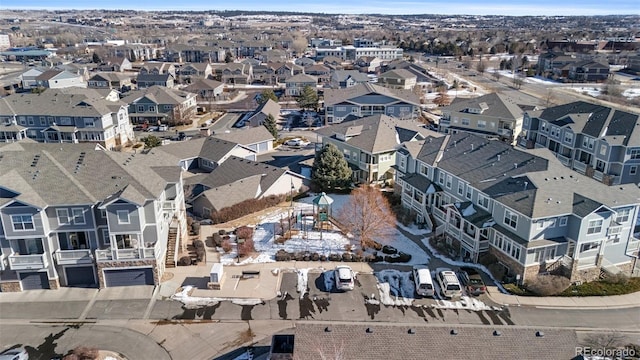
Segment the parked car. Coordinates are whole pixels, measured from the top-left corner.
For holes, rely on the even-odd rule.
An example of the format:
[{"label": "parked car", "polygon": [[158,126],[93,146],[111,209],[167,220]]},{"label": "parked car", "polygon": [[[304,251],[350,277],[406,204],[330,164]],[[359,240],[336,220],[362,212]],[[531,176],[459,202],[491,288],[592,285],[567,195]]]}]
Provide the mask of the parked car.
[{"label": "parked car", "polygon": [[459,297],[461,294],[461,286],[455,272],[450,270],[443,270],[438,273],[437,277],[441,290],[442,295],[448,298]]},{"label": "parked car", "polygon": [[467,293],[474,295],[479,295],[485,293],[486,287],[482,279],[481,275],[475,268],[469,267],[462,267],[460,270],[460,277]]},{"label": "parked car", "polygon": [[346,291],[353,290],[355,285],[354,276],[352,269],[349,266],[341,265],[335,268],[334,272],[334,276],[337,290]]},{"label": "parked car", "polygon": [[288,146],[305,146],[309,144],[309,142],[305,140],[299,138],[296,138],[292,139],[286,140],[284,144]]},{"label": "parked car", "polygon": [[28,360],[29,358],[28,352],[27,352],[25,348],[20,347],[18,348],[10,349],[0,353],[0,360]]},{"label": "parked car", "polygon": [[426,266],[420,265],[414,266],[412,275],[414,280],[416,291],[417,294],[424,297],[430,297],[434,295],[434,288],[430,270]]}]

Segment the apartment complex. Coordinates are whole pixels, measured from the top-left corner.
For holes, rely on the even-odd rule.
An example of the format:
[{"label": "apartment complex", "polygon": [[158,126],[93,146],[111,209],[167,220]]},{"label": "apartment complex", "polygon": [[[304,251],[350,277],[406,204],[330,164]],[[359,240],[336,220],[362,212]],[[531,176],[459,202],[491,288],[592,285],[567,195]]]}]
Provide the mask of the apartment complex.
[{"label": "apartment complex", "polygon": [[548,148],[562,164],[580,173],[609,185],[640,183],[640,115],[614,107],[595,104],[582,101],[578,101],[537,111],[526,111],[523,120],[523,131],[518,140],[518,145],[525,148]]},{"label": "apartment complex", "polygon": [[109,101],[102,97],[99,92],[92,89],[70,88],[68,89],[49,89],[41,94],[24,93],[11,95],[0,99],[0,142],[13,142],[28,138],[39,142],[70,143],[90,142],[99,144],[108,149],[124,144],[130,140],[135,139],[129,119],[127,105],[119,101]]},{"label": "apartment complex", "polygon": [[602,272],[630,274],[638,265],[638,250],[640,241],[634,233],[634,226],[640,210],[640,189],[634,184],[611,187],[577,173],[564,166],[546,149],[520,151],[505,143],[466,133],[460,133],[438,138],[429,137],[420,142],[406,143],[398,150],[396,158],[396,186],[401,195],[403,206],[415,213],[416,220],[433,229],[442,240],[451,246],[456,255],[468,261],[476,261],[485,253],[492,253],[503,266],[506,274],[522,282],[539,273],[561,274],[575,281],[590,281],[598,278]]},{"label": "apartment complex", "polygon": [[0,145],[0,291],[18,291],[30,289],[53,289],[63,286],[97,286],[101,287],[159,284],[167,262],[175,264],[176,259],[166,259],[167,247],[174,247],[187,233],[181,168],[177,166],[179,159],[168,154],[155,151],[146,151],[133,154],[98,150],[92,144],[63,144],[14,143]]},{"label": "apartment complex", "polygon": [[374,57],[384,61],[389,61],[403,58],[403,51],[401,48],[391,47],[366,47],[344,46],[338,46],[340,47],[324,48],[318,48],[314,49],[315,56],[314,57],[317,61],[321,61],[326,57],[335,57],[345,61],[355,61],[362,57]]}]

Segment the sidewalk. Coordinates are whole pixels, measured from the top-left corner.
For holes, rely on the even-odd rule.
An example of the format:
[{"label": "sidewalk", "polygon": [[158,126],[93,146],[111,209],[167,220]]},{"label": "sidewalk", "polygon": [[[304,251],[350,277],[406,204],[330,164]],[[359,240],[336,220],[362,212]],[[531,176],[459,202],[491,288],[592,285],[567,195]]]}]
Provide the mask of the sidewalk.
[{"label": "sidewalk", "polygon": [[625,308],[640,307],[640,293],[637,292],[623,295],[601,296],[569,297],[546,297],[510,295],[501,293],[496,286],[487,286],[487,296],[497,303],[506,306],[531,306],[541,308],[550,308],[597,309],[608,309]]}]

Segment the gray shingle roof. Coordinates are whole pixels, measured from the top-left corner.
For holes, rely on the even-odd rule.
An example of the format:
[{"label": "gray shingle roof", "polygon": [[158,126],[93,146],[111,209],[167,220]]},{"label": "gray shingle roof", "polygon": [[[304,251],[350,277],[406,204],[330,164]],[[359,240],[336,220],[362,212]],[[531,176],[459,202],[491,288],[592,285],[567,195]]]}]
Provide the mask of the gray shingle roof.
[{"label": "gray shingle roof", "polygon": [[143,90],[131,91],[128,96],[124,97],[122,101],[128,104],[133,104],[145,97],[157,104],[163,105],[166,104],[176,105],[181,104],[191,98],[195,97],[195,94],[185,91],[155,85]]},{"label": "gray shingle roof", "polygon": [[271,141],[275,139],[271,133],[263,126],[257,126],[255,127],[245,127],[241,129],[231,131],[227,133],[222,133],[213,135],[213,137],[232,142],[244,145],[250,145],[258,143],[267,141]]},{"label": "gray shingle roof", "polygon": [[475,98],[469,99],[456,98],[449,106],[442,108],[442,111],[449,111],[453,113],[465,112],[465,110],[470,108],[477,109],[485,108],[482,112],[482,116],[492,117],[513,120],[522,118],[523,114],[523,110],[521,106],[534,104],[521,104],[515,99],[502,93],[492,93]]},{"label": "gray shingle roof", "polygon": [[[574,330],[550,329],[540,329],[544,336],[536,336],[537,329],[514,327],[493,327],[489,326],[477,327],[406,325],[395,325],[320,323],[298,322],[294,332],[294,358],[309,360],[332,358],[337,353],[341,359],[356,360],[360,359],[377,360],[434,359],[444,360],[459,359],[492,360],[535,359],[541,356],[547,359],[572,359],[575,355],[575,349],[578,344],[577,336]],[[451,332],[452,328],[457,330],[455,336]],[[499,331],[499,336],[494,335],[494,331]]]},{"label": "gray shingle roof", "polygon": [[419,99],[417,95],[411,91],[405,90],[392,89],[368,83],[363,83],[344,89],[326,89],[324,94],[325,102],[325,106],[332,106],[336,104],[354,99],[361,96],[374,93],[386,96],[398,101],[403,101],[416,106],[419,106]]},{"label": "gray shingle roof", "polygon": [[[89,94],[96,94],[90,90],[85,93],[67,93],[58,89],[49,89],[44,92],[39,94],[24,93],[11,95],[0,99],[0,115],[14,115],[53,116],[100,117],[115,111],[111,108],[115,103],[99,98],[95,98]],[[88,89],[81,89],[85,91]]]},{"label": "gray shingle roof", "polygon": [[203,191],[202,196],[206,197],[215,210],[219,210],[236,204],[243,201],[256,198],[259,194],[261,187],[260,183],[262,179],[262,175],[255,175],[240,179],[234,182]]},{"label": "gray shingle roof", "polygon": [[438,136],[437,134],[423,127],[421,123],[405,120],[399,120],[395,118],[380,114],[372,116],[345,121],[315,131],[322,136],[331,137],[335,137],[335,134],[342,134],[346,136],[351,136],[346,141],[347,144],[372,154],[391,151],[397,148],[400,143],[406,141],[413,139],[419,140],[429,135]]},{"label": "gray shingle roof", "polygon": [[198,138],[186,141],[176,142],[156,148],[155,150],[171,155],[177,160],[176,165],[180,159],[189,159],[199,157],[218,163],[234,149],[239,144],[229,141],[213,137],[206,137],[204,138]]}]

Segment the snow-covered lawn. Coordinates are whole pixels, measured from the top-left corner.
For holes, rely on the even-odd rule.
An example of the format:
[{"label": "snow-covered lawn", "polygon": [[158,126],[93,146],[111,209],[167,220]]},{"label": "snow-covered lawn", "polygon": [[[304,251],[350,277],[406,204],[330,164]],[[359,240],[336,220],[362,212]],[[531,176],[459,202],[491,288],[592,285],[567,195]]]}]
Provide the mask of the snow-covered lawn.
[{"label": "snow-covered lawn", "polygon": [[577,92],[588,95],[592,97],[596,97],[600,96],[602,92],[600,88],[598,88],[591,86],[580,86],[576,87],[571,87],[571,89]]},{"label": "snow-covered lawn", "polygon": [[234,298],[212,297],[193,297],[189,294],[193,288],[193,286],[184,286],[180,292],[176,293],[170,297],[173,300],[181,302],[186,309],[195,309],[207,306],[214,306],[223,301],[229,301],[238,305],[255,305],[263,303],[263,299],[243,298]]},{"label": "snow-covered lawn", "polygon": [[623,96],[626,98],[631,98],[640,97],[640,88],[631,88],[633,89],[628,89],[622,92],[622,96]]}]

